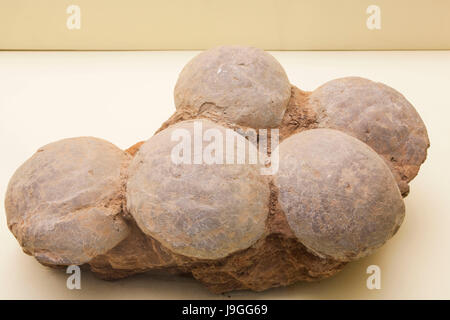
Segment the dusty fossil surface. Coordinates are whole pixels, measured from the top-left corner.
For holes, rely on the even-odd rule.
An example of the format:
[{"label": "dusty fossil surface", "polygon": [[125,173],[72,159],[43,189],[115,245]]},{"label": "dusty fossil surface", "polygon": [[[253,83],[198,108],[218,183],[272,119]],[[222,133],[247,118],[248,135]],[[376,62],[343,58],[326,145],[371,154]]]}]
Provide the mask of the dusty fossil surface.
[{"label": "dusty fossil surface", "polygon": [[114,247],[128,236],[129,229],[121,215],[122,210],[124,179],[124,168],[129,160],[130,156],[110,143],[99,139],[86,137],[61,140],[42,147],[16,171],[9,184],[5,203],[8,225],[18,240],[25,252],[32,254],[41,262],[49,264],[83,264],[98,255],[105,253]]},{"label": "dusty fossil surface", "polygon": [[[408,184],[417,174],[426,157],[429,141],[424,123],[411,104],[399,93],[386,85],[355,77],[332,80],[310,93],[290,84],[283,68],[271,55],[259,49],[237,46],[223,46],[203,52],[189,62],[180,74],[174,92],[176,111],[149,140],[137,143],[125,151],[104,140],[88,137],[61,140],[42,147],[16,171],[9,183],[5,201],[8,226],[25,252],[47,266],[84,265],[101,278],[111,280],[146,272],[162,272],[192,276],[215,293],[246,289],[258,291],[302,281],[314,281],[330,277],[340,271],[347,263],[372,253],[394,235],[402,223],[405,213],[403,199],[409,192]],[[272,140],[265,151],[262,130],[253,139],[244,133],[256,129],[268,129],[270,139],[279,133],[279,145]],[[277,167],[272,174],[262,174],[262,168]],[[204,134],[199,141],[195,136],[199,125]],[[238,155],[244,155],[245,162],[238,162]],[[249,163],[252,154],[258,161]],[[227,137],[234,142],[229,149]]]},{"label": "dusty fossil surface", "polygon": [[[184,129],[194,137],[194,124],[201,125],[203,130],[216,129],[225,136],[225,128],[206,120],[192,120],[179,123],[157,134],[142,145],[139,152],[134,158],[130,166],[127,190],[127,209],[133,217],[142,231],[156,239],[174,252],[192,257],[215,259],[222,258],[236,251],[248,248],[262,236],[269,209],[269,186],[264,176],[260,174],[258,166],[238,163],[225,164],[226,151],[221,156],[220,163],[209,164],[205,159],[197,164],[191,162],[174,165],[171,159],[172,153],[178,142],[170,140],[175,130]],[[244,146],[243,152],[249,147],[257,148],[237,133],[233,132],[231,137],[240,141]],[[239,143],[234,143],[231,152],[237,155]],[[202,147],[206,148],[209,143],[203,140]],[[192,151],[195,142],[191,139]]]},{"label": "dusty fossil surface", "polygon": [[280,167],[275,176],[276,185],[279,189],[279,200],[290,227],[301,242],[319,256],[330,257],[343,261],[348,261],[368,255],[375,249],[379,247],[397,231],[403,219],[405,210],[402,198],[391,171],[378,154],[365,144],[356,139],[337,130],[325,129],[314,129],[293,135],[280,144]]},{"label": "dusty fossil surface", "polygon": [[174,90],[175,104],[177,109],[187,108],[198,115],[203,114],[207,117],[216,117],[240,125],[257,128],[269,128],[278,126],[284,114],[290,95],[290,83],[284,70],[277,60],[267,53],[259,49],[236,46],[222,46],[205,51],[192,59],[184,68],[179,77]]},{"label": "dusty fossil surface", "polygon": [[367,144],[383,157],[395,176],[402,194],[406,196],[409,192],[408,183],[416,176],[422,163],[426,157],[426,151],[429,146],[429,141],[424,123],[412,105],[406,100],[404,96],[395,90],[381,83],[377,83],[363,78],[349,77],[330,81],[317,89],[309,96],[309,106],[318,116],[319,127],[336,129],[352,135]]}]

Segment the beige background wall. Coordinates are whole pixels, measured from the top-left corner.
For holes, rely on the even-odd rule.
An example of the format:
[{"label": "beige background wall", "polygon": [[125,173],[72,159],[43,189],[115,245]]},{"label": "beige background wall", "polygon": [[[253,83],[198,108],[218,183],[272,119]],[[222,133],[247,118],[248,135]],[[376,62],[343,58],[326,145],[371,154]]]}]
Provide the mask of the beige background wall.
[{"label": "beige background wall", "polygon": [[[387,49],[450,49],[450,1],[446,0],[247,0],[46,0],[0,0],[0,49],[136,49],[157,50],[180,49],[202,49],[221,44],[243,43],[271,50],[312,50]],[[381,10],[381,30],[368,30],[366,23],[369,16],[366,11],[370,5],[377,5]],[[65,12],[70,5],[78,5],[81,13],[80,29],[67,29],[67,19],[72,15]]]},{"label": "beige background wall", "polygon": [[[0,205],[0,298],[58,298],[108,299],[147,298],[274,298],[297,299],[322,298],[344,299],[415,298],[450,298],[450,174],[448,168],[450,153],[449,98],[450,52],[273,52],[275,56],[285,68],[292,83],[305,90],[312,90],[326,81],[342,76],[357,75],[386,83],[403,93],[417,109],[427,126],[431,142],[428,159],[411,185],[411,193],[406,199],[406,219],[396,236],[372,256],[349,264],[343,271],[331,279],[309,284],[302,283],[285,288],[272,289],[262,293],[240,292],[215,297],[193,280],[183,278],[138,276],[115,282],[106,282],[95,278],[88,272],[82,272],[81,290],[67,290],[66,285],[67,274],[46,268],[24,253],[6,226],[4,207]],[[172,92],[178,73],[195,52],[0,52],[0,197],[3,201],[8,181],[15,169],[44,144],[67,137],[89,135],[104,138],[123,148],[150,137],[159,126],[174,110]],[[381,290],[368,290],[366,286],[366,268],[373,264],[381,267]]]}]

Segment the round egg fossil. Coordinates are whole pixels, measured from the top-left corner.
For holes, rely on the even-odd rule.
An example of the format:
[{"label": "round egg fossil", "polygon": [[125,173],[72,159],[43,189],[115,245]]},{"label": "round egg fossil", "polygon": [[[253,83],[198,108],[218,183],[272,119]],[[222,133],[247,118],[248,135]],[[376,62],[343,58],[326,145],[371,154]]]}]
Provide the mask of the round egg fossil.
[{"label": "round egg fossil", "polygon": [[234,46],[222,46],[202,52],[191,60],[184,68],[180,74],[174,90],[175,104],[177,109],[193,109],[194,114],[218,118],[230,123],[255,128],[271,128],[279,125],[284,114],[291,92],[291,87],[285,71],[275,58],[262,50],[250,47]]},{"label": "round egg fossil", "polygon": [[365,256],[383,244],[397,231],[404,217],[404,204],[398,188],[390,170],[381,158],[369,147],[355,138],[339,131],[327,129],[313,129],[292,135],[279,145],[280,166],[275,178],[275,183],[279,190],[279,200],[288,222],[297,238],[309,249],[321,256],[328,256],[341,261],[353,260]]},{"label": "round egg fossil", "polygon": [[[206,134],[215,130],[222,138],[226,137],[226,128],[206,120],[183,121],[160,132],[143,144],[131,163],[127,191],[127,203],[128,209],[143,232],[148,234],[162,243],[176,253],[196,258],[215,259],[224,257],[233,252],[247,248],[262,236],[268,212],[269,188],[267,181],[260,174],[258,166],[247,164],[225,164],[226,151],[222,154],[221,164],[193,163],[174,163],[172,151],[180,142],[173,141],[172,135],[180,132],[188,135],[189,140],[185,152],[189,149],[193,159],[197,151],[194,145],[195,136],[194,125],[199,123]],[[239,140],[248,148],[257,149],[243,137],[233,132],[232,138]],[[240,151],[236,142],[232,151],[235,155]],[[204,150],[210,143],[202,140]]]},{"label": "round egg fossil", "polygon": [[8,225],[11,230],[25,251],[33,255],[43,263],[59,265],[82,264],[90,261],[93,257],[106,252],[114,247],[128,235],[128,227],[121,217],[124,179],[122,170],[129,158],[127,154],[110,143],[100,139],[88,137],[61,140],[47,145],[41,148],[15,172],[9,183],[5,201]]},{"label": "round egg fossil", "polygon": [[405,197],[409,192],[408,184],[417,174],[421,164],[425,161],[429,142],[425,125],[415,109],[400,93],[386,85],[357,77],[348,77],[333,80],[326,83],[313,91],[309,97],[309,106],[318,116],[318,127],[336,129],[352,135],[367,144],[383,157],[395,176],[401,192]]}]

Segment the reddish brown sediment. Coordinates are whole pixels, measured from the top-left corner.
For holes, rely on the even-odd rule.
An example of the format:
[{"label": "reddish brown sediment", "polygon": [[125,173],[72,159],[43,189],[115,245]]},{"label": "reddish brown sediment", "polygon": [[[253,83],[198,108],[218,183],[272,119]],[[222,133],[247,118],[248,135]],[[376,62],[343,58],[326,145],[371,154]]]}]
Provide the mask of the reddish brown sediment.
[{"label": "reddish brown sediment", "polygon": [[93,272],[102,279],[109,280],[119,279],[140,273],[157,271],[172,274],[191,275],[214,293],[221,293],[230,291],[250,289],[256,291],[261,291],[273,287],[289,285],[299,281],[315,281],[330,277],[340,271],[347,263],[328,258],[324,259],[313,254],[295,238],[278,203],[278,190],[270,181],[270,198],[269,213],[266,223],[264,236],[249,248],[233,253],[222,259],[211,260],[191,258],[173,253],[150,236],[144,234],[134,223],[130,222],[130,236],[105,255],[94,258],[89,264]]},{"label": "reddish brown sediment", "polygon": [[145,141],[141,141],[137,143],[127,149],[126,148],[126,152],[130,154],[131,156],[135,156],[135,155],[139,150],[141,146],[145,143]]},{"label": "reddish brown sediment", "polygon": [[303,91],[292,84],[291,91],[291,96],[285,113],[279,128],[280,140],[281,141],[296,133],[306,130],[317,128],[318,125],[316,112],[309,107],[308,103],[308,99],[311,93],[309,92]]}]

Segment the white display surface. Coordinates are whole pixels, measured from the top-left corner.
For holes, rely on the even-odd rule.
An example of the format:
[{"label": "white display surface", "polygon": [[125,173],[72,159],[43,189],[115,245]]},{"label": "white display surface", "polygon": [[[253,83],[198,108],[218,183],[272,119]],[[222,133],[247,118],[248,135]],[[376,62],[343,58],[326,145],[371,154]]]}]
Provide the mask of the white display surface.
[{"label": "white display surface", "polygon": [[[186,299],[209,298],[296,299],[450,299],[450,175],[448,166],[450,162],[450,52],[272,52],[285,69],[292,84],[304,90],[312,90],[331,79],[347,76],[359,76],[382,82],[398,90],[414,105],[426,124],[431,144],[427,160],[411,184],[411,191],[406,200],[406,218],[398,233],[372,256],[348,264],[342,272],[329,279],[314,283],[299,283],[288,287],[271,289],[260,293],[244,291],[220,295],[209,293],[201,284],[190,278],[140,275],[117,281],[109,282],[98,279],[88,272],[82,272],[81,290],[69,290],[66,286],[67,273],[41,266],[35,259],[23,253],[19,245],[7,227],[4,206],[0,206],[0,299]],[[187,61],[197,53],[188,51],[161,52],[0,52],[0,197],[3,201],[9,179],[17,168],[41,146],[63,138],[79,136],[93,136],[105,139],[124,149],[139,141],[148,139],[174,111],[173,90],[178,74]],[[381,267],[381,290],[370,290],[366,287],[367,269],[371,264]]]}]

